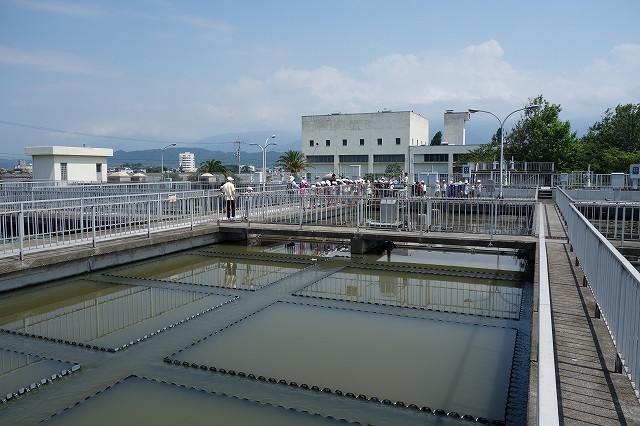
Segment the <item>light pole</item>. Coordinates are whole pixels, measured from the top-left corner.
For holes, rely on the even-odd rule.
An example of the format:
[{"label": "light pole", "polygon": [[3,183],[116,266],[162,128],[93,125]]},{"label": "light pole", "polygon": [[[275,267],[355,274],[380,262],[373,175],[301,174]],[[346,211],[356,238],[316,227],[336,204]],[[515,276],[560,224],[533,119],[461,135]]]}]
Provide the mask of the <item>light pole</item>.
[{"label": "light pole", "polygon": [[489,114],[493,116],[499,121],[500,125],[500,185],[499,198],[503,199],[503,192],[504,178],[503,174],[504,158],[504,125],[507,119],[513,114],[517,112],[522,111],[536,110],[540,108],[540,105],[532,105],[526,107],[514,110],[510,113],[502,120],[495,114],[491,112],[485,110],[473,109],[468,110],[471,114],[479,112],[485,113]]},{"label": "light pole", "polygon": [[163,148],[161,152],[161,182],[164,182],[164,163],[163,159],[164,155],[164,150],[170,147],[172,147],[176,146],[176,143],[171,143]]},{"label": "light pole", "polygon": [[266,139],[264,146],[256,143],[252,143],[249,145],[261,147],[262,153],[262,167],[263,173],[263,192],[266,191],[266,148],[271,145],[277,145],[277,143],[275,142],[270,142],[269,139],[273,139],[277,136],[273,135],[271,137]]}]

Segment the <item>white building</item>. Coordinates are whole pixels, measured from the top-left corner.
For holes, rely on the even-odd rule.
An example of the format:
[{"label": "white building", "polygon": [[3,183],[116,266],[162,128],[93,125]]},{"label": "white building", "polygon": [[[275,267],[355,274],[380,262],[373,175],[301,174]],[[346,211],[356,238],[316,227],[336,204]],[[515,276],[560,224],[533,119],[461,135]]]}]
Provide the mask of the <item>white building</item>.
[{"label": "white building", "polygon": [[465,122],[470,120],[470,114],[468,111],[462,112],[454,112],[451,110],[447,110],[444,115],[444,129],[442,141],[443,144],[454,145],[466,145],[466,135]]},{"label": "white building", "polygon": [[411,179],[416,180],[421,172],[437,172],[446,180],[454,175],[454,167],[460,155],[466,153],[475,147],[465,145],[465,135],[464,126],[470,113],[445,113],[445,127],[444,132],[451,140],[445,141],[439,146],[429,146],[429,123],[427,119],[412,111],[391,112],[384,111],[375,113],[335,114],[302,117],[302,150],[311,166],[307,172],[307,179],[316,180],[329,173],[335,173],[339,175],[352,176],[352,165],[360,165],[361,177],[368,173],[383,174],[388,164],[400,163],[409,174]]},{"label": "white building", "polygon": [[412,111],[384,111],[375,113],[338,114],[302,116],[302,150],[313,168],[308,177],[313,179],[317,176],[321,177],[329,172],[347,176],[352,165],[360,166],[361,174],[370,173],[382,174],[389,164],[400,163],[407,169],[410,148],[428,143],[429,123],[427,119]]},{"label": "white building", "polygon": [[179,154],[179,167],[181,167],[184,172],[195,172],[197,169],[195,163],[195,155],[190,152],[184,152]]},{"label": "white building", "polygon": [[33,180],[73,181],[86,182],[107,182],[107,158],[113,156],[113,150],[108,148],[67,147],[63,146],[42,146],[40,147],[25,147],[25,153],[33,157]]}]

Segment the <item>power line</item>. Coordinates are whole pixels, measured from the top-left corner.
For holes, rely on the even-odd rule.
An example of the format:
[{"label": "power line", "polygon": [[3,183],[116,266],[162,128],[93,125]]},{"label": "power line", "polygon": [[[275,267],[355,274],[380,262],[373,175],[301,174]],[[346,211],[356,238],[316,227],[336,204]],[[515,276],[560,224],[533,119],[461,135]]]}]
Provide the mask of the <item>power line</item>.
[{"label": "power line", "polygon": [[90,133],[50,128],[42,126],[8,121],[0,120],[0,124],[2,124],[32,129],[53,132],[74,135],[92,137],[108,139],[119,140],[132,141],[156,143],[163,143],[167,144],[174,143],[179,143],[183,144],[185,142],[178,142],[162,140],[158,140],[117,136],[103,135]]},{"label": "power line", "polygon": [[[187,142],[164,140],[147,139],[118,136],[102,135],[91,133],[58,129],[30,124],[14,122],[10,121],[0,120],[0,124],[39,130],[66,134],[73,135],[91,137],[107,139],[142,142],[166,144],[176,143],[182,145],[207,144],[217,144],[215,143],[207,143]],[[234,143],[232,142],[218,142],[221,144]]]}]

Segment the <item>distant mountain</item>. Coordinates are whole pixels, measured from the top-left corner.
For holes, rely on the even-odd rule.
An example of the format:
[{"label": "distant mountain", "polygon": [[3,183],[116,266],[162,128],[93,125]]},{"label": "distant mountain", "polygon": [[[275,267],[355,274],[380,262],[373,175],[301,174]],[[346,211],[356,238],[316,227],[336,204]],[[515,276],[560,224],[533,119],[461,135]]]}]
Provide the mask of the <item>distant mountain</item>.
[{"label": "distant mountain", "polygon": [[[195,147],[172,147],[164,150],[164,158],[162,159],[162,150],[115,151],[113,156],[107,160],[110,167],[128,163],[132,164],[139,163],[145,166],[160,166],[163,160],[165,166],[172,167],[178,166],[179,162],[179,154],[183,152],[190,152],[194,154],[196,166],[207,160],[218,160],[225,165],[237,165],[238,159],[236,156],[236,151],[224,152],[220,150],[213,151],[206,149]],[[240,154],[240,162],[244,165],[252,165],[258,167],[262,167],[262,150],[257,147],[252,147],[256,151],[246,151],[243,144]],[[266,162],[269,167],[273,166],[279,157],[287,150],[300,150],[299,143],[298,146],[289,148],[275,150],[281,146],[268,146]]]},{"label": "distant mountain", "polygon": [[[291,131],[280,130],[276,131],[256,131],[221,134],[205,138],[194,142],[188,146],[178,146],[164,149],[164,165],[176,168],[179,162],[178,155],[183,152],[191,152],[195,154],[196,165],[210,159],[219,161],[225,165],[237,165],[238,160],[235,155],[238,145],[234,142],[238,140],[242,142],[240,158],[242,165],[262,166],[262,153],[261,148],[249,144],[254,143],[264,146],[266,138],[277,145],[270,145],[267,149],[267,166],[273,166],[276,160],[285,152],[291,150],[301,150],[300,131]],[[117,166],[126,163],[140,163],[145,166],[161,166],[162,148],[156,149],[135,150],[129,151],[120,150],[114,151],[114,156],[107,159],[109,167]],[[0,168],[12,169],[18,161],[14,159],[0,158]],[[31,163],[31,156],[25,156],[26,163]],[[277,138],[271,140],[270,136],[275,133]]]},{"label": "distant mountain", "polygon": [[[0,158],[0,168],[5,168],[3,169],[12,170],[14,166],[14,165],[18,164],[18,161],[14,159],[4,159]],[[31,157],[28,157],[27,163],[31,163]]]},{"label": "distant mountain", "polygon": [[[272,133],[268,131],[252,131],[233,134],[229,133],[212,136],[193,142],[193,146],[178,146],[164,149],[125,151],[121,150],[115,151],[113,157],[108,159],[109,166],[115,166],[125,163],[135,164],[140,163],[145,166],[160,166],[164,154],[164,166],[175,167],[179,164],[179,153],[190,152],[195,155],[196,166],[207,160],[218,160],[225,165],[237,165],[238,159],[236,155],[238,145],[234,141],[241,141],[240,163],[244,165],[252,165],[260,168],[262,164],[262,149],[249,144],[254,143],[264,146],[266,139],[277,144],[267,147],[267,165],[272,166],[283,153],[289,150],[301,150],[301,143],[299,132],[285,131],[276,132],[276,139],[268,138]],[[207,149],[202,146],[212,146],[216,149]]]}]

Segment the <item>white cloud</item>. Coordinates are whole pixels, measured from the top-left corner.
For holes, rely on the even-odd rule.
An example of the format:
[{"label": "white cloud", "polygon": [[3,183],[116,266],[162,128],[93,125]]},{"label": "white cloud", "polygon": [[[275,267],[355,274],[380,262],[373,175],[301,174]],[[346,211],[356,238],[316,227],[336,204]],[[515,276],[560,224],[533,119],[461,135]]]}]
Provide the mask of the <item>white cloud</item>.
[{"label": "white cloud", "polygon": [[173,17],[174,20],[195,28],[206,30],[226,31],[230,28],[229,25],[223,22],[209,19],[201,17],[196,15],[182,14],[183,15],[177,15]]},{"label": "white cloud", "polygon": [[314,70],[305,70],[285,69],[277,70],[270,80],[277,85],[278,89],[287,89],[293,91],[306,93],[324,102],[329,102],[329,103],[371,99],[372,95],[371,90],[375,91],[376,87],[364,81],[359,81],[342,72],[335,67],[324,66]]},{"label": "white cloud", "polygon": [[106,14],[105,10],[94,5],[71,3],[52,0],[41,1],[39,0],[14,0],[11,2],[18,6],[33,10],[47,12],[70,15],[82,17],[92,17],[101,16]]},{"label": "white cloud", "polygon": [[504,51],[497,41],[493,39],[486,42],[482,43],[478,45],[471,45],[463,49],[463,51],[468,54],[472,55],[476,55],[480,57],[491,58],[498,58],[504,55]]},{"label": "white cloud", "polygon": [[102,76],[114,76],[114,72],[98,67],[71,53],[51,51],[33,50],[32,51],[15,49],[4,45],[0,45],[0,63],[19,66],[24,66],[38,68],[48,71],[64,73],[83,74]]}]

